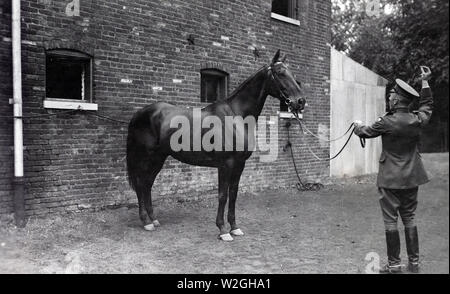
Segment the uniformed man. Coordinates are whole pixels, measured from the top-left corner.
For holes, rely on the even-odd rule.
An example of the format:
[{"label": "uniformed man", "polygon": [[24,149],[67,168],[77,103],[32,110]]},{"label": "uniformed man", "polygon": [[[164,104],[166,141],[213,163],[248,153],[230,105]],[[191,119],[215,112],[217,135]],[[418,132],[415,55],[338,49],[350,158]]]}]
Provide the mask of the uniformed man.
[{"label": "uniformed man", "polygon": [[[408,270],[415,273],[419,272],[419,246],[417,226],[414,219],[417,205],[418,186],[427,183],[429,180],[421,159],[418,148],[420,134],[422,127],[428,123],[431,117],[433,105],[432,93],[428,83],[431,73],[429,67],[421,66],[421,73],[422,89],[420,94],[404,81],[397,79],[394,87],[390,93],[389,100],[390,111],[370,126],[365,126],[359,121],[355,121],[355,134],[362,138],[371,138],[382,136],[382,151],[379,161],[379,171],[377,179],[377,184],[381,196],[380,203],[384,221],[387,249],[388,263],[379,271],[386,273],[396,273],[402,271],[400,256],[400,239],[397,224],[398,214],[401,218],[404,226],[407,253],[408,257]],[[419,98],[419,107],[417,111],[410,112],[409,107],[414,100]]]}]

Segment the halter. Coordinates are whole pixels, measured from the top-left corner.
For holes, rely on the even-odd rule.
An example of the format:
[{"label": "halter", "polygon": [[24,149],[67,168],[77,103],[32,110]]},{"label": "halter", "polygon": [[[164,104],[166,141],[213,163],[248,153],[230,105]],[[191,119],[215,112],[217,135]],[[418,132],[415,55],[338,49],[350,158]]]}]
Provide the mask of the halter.
[{"label": "halter", "polygon": [[282,98],[284,103],[290,108],[292,103],[292,102],[285,94],[282,90],[280,84],[281,86],[281,82],[280,82],[278,77],[274,74],[274,70],[273,70],[271,65],[270,67],[269,65],[268,70],[270,73],[271,79],[273,80],[276,87],[280,95],[280,98]]}]

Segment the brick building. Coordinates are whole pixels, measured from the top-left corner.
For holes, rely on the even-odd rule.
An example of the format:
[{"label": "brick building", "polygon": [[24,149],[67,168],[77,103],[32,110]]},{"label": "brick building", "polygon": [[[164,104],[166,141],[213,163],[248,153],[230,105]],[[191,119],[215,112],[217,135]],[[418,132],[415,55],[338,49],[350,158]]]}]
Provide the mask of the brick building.
[{"label": "brick building", "polygon": [[[217,79],[221,85],[220,96],[229,93],[248,77],[269,61],[278,48],[287,54],[290,67],[307,90],[309,106],[304,114],[305,125],[317,132],[327,132],[329,125],[330,30],[331,4],[329,0],[298,0],[274,1],[273,7],[271,0],[252,1],[198,0],[183,1],[153,0],[22,0],[22,60],[24,135],[24,157],[26,209],[28,216],[137,202],[126,180],[125,152],[127,125],[91,115],[93,113],[127,122],[138,108],[158,100],[184,106],[204,107],[209,99],[202,93],[203,79]],[[189,166],[169,158],[153,186],[154,199],[197,198],[217,194],[217,169]],[[282,150],[288,139],[282,112],[278,117],[279,137],[278,161],[271,163],[261,163],[255,153],[248,161],[241,180],[240,190],[257,190],[275,187],[286,187],[297,182],[289,153]],[[12,107],[8,102],[12,95],[11,32],[11,0],[0,0],[0,117],[12,116]],[[13,212],[12,198],[13,158],[13,119],[2,118],[0,126],[0,215]],[[314,159],[307,151],[306,144],[314,144],[315,151],[324,157],[328,156],[329,144],[319,145],[312,139],[297,135],[293,141],[297,163],[302,177],[312,180],[329,176],[329,165]],[[280,110],[279,101],[269,96],[262,115],[276,115]],[[76,82],[72,92],[62,87],[71,77]],[[81,104],[90,111],[66,111]],[[292,126],[291,133],[298,132],[298,127]],[[43,114],[55,114],[52,116],[30,117]]]}]

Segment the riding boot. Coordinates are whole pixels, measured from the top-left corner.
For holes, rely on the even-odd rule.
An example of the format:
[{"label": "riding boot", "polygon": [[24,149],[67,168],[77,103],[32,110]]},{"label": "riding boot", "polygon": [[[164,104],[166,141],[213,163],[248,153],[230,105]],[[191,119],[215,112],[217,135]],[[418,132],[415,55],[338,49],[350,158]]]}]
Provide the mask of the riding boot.
[{"label": "riding boot", "polygon": [[405,227],[405,238],[408,257],[408,270],[413,273],[418,273],[419,271],[419,250],[418,231],[416,226],[412,227]]},{"label": "riding boot", "polygon": [[390,231],[386,231],[386,239],[387,249],[388,263],[384,267],[380,269],[380,273],[398,273],[402,271],[402,268],[400,256],[400,238],[398,230],[394,230]]}]

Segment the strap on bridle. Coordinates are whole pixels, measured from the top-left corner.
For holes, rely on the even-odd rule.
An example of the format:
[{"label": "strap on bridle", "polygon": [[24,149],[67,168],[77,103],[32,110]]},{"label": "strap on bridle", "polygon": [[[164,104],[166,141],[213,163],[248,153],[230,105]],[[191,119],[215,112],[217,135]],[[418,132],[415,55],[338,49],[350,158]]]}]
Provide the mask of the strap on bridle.
[{"label": "strap on bridle", "polygon": [[268,70],[269,70],[271,78],[273,81],[279,93],[280,97],[281,98],[282,98],[284,103],[288,106],[289,109],[291,109],[291,106],[292,102],[290,98],[286,96],[284,92],[282,91],[279,80],[274,73],[272,66],[269,66]]}]

